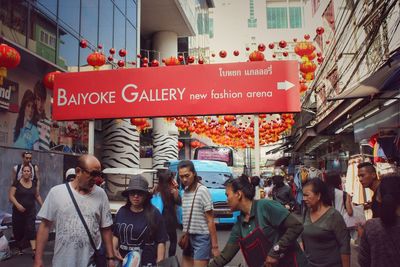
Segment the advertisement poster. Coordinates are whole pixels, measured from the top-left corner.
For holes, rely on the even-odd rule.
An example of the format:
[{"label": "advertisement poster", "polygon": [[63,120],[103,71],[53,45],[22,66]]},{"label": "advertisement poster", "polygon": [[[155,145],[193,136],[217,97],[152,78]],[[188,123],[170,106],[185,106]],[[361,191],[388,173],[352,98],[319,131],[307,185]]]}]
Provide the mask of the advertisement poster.
[{"label": "advertisement poster", "polygon": [[65,153],[87,153],[88,131],[88,121],[68,121],[60,122],[52,121],[51,112],[51,103],[52,91],[45,88],[41,80],[28,84],[24,80],[22,85],[17,81],[5,79],[3,85],[0,86],[0,146],[11,147],[29,150],[57,151]]}]

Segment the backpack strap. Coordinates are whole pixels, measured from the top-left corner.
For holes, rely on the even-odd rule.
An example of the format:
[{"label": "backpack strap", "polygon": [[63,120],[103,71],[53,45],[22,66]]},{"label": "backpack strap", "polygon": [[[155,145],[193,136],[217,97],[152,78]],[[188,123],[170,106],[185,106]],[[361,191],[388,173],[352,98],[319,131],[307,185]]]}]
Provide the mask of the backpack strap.
[{"label": "backpack strap", "polygon": [[343,191],[343,205],[345,210],[347,210],[346,207],[347,193],[348,192]]},{"label": "backpack strap", "polygon": [[22,165],[23,164],[19,164],[15,166],[17,167],[16,170],[15,180],[18,180],[18,175],[21,169]]}]

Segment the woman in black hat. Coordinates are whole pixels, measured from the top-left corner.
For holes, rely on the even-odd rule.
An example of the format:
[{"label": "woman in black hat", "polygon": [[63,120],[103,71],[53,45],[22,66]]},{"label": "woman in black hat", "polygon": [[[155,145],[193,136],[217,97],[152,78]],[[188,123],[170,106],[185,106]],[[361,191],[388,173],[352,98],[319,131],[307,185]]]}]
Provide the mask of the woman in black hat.
[{"label": "woman in black hat", "polygon": [[141,262],[139,266],[155,266],[157,262],[163,260],[165,256],[165,244],[168,239],[165,225],[160,212],[150,203],[151,195],[148,190],[148,183],[144,177],[140,175],[134,175],[131,179],[128,188],[121,194],[127,198],[127,202],[116,214],[113,236],[114,253],[120,261],[131,251],[138,251],[141,255]]}]

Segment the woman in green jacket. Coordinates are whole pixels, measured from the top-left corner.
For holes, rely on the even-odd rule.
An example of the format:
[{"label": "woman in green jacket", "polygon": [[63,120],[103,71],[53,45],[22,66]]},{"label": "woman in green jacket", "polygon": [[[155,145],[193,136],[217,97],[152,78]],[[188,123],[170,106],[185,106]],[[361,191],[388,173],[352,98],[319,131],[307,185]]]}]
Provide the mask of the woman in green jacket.
[{"label": "woman in green jacket", "polygon": [[246,261],[249,267],[258,266],[290,267],[301,266],[307,266],[307,261],[296,240],[303,230],[302,224],[279,203],[275,201],[265,199],[259,200],[253,200],[255,192],[253,187],[246,176],[243,175],[236,179],[230,179],[225,183],[228,203],[232,211],[241,211],[241,214],[233,228],[228,241],[220,255],[212,259],[208,266],[213,267],[226,266],[237,253],[240,248]]}]

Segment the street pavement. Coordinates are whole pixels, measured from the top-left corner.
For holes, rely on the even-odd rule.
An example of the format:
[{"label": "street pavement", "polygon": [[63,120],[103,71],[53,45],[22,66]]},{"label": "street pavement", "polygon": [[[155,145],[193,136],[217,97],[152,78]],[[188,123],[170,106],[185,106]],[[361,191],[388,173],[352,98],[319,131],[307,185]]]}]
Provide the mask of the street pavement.
[{"label": "street pavement", "polygon": [[[31,256],[31,252],[29,248],[24,250],[24,255],[15,255],[11,258],[7,260],[0,263],[0,267],[27,267],[32,266],[33,262]],[[230,231],[230,227],[217,227],[218,231],[218,241],[221,251],[229,237]],[[51,261],[53,254],[54,241],[49,241],[46,247],[44,257],[44,267],[51,267]],[[244,260],[240,251],[226,267],[231,267],[246,266]],[[357,256],[357,247],[352,243],[351,267],[359,267],[356,262]],[[181,259],[182,252],[178,246],[177,251],[177,255],[180,261]],[[181,231],[178,229],[178,238],[181,234]]]}]

